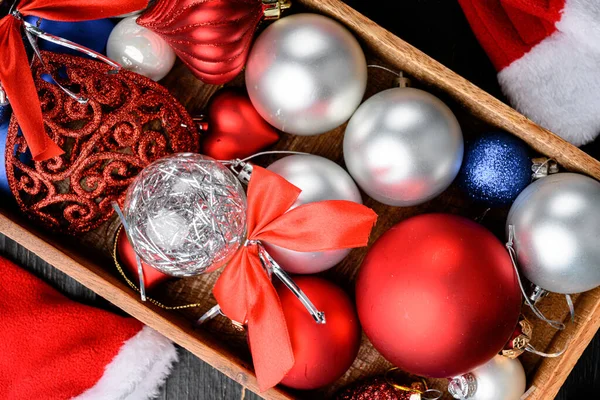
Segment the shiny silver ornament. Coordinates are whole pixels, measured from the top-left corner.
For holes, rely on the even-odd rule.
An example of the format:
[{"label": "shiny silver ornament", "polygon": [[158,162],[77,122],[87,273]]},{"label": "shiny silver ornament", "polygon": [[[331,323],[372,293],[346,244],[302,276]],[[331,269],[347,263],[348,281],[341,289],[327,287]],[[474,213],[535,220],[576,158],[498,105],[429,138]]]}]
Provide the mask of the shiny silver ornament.
[{"label": "shiny silver ornament", "polygon": [[261,116],[272,125],[285,132],[300,135],[317,135],[336,128],[348,120],[361,102],[366,88],[367,76],[366,60],[363,51],[357,41],[347,29],[332,19],[316,14],[297,14],[280,19],[272,24],[257,38],[249,55],[245,74],[247,90],[254,106]]},{"label": "shiny silver ornament", "polygon": [[[360,191],[352,179],[344,169],[329,159],[313,155],[292,155],[283,158],[273,163],[267,169],[278,174],[303,191],[290,209],[309,203],[327,200],[345,200],[363,204]],[[320,252],[299,252],[266,243],[265,247],[271,256],[288,272],[299,274],[308,274],[321,272],[334,266],[347,256],[351,249],[345,249]]]},{"label": "shiny silver ornament", "polygon": [[471,373],[460,376],[451,380],[449,386],[449,391],[455,399],[464,400],[519,400],[524,393],[526,388],[526,376],[522,365],[519,360],[497,355],[494,358],[476,369]]},{"label": "shiny silver ornament", "polygon": [[343,146],[346,165],[351,175],[357,183],[369,196],[382,203],[394,206],[411,206],[425,202],[437,196],[448,188],[458,173],[462,162],[464,147],[461,129],[456,118],[450,109],[438,98],[424,91],[412,88],[392,88],[376,94],[363,103],[352,117],[346,129]]},{"label": "shiny silver ornament", "polygon": [[591,178],[576,173],[559,173],[539,179],[527,187],[517,198],[510,210],[506,225],[506,233],[508,238],[510,225],[514,227],[514,248],[516,252],[519,269],[528,280],[545,290],[552,292],[566,294],[578,293],[590,290],[600,285],[600,183]]},{"label": "shiny silver ornament", "polygon": [[211,158],[197,154],[183,153],[159,159],[143,169],[130,186],[125,199],[124,212],[128,235],[136,252],[145,263],[164,273],[175,276],[190,276],[212,271],[224,265],[236,252],[245,236],[246,228],[246,198],[244,190],[235,175],[221,163]]},{"label": "shiny silver ornament", "polygon": [[113,29],[109,37],[107,44],[107,56],[118,63],[124,68],[135,72],[145,76],[155,81],[159,81],[167,75],[174,65],[176,58],[175,53],[165,40],[155,33],[143,27],[139,26],[136,22],[137,16],[122,19]]}]

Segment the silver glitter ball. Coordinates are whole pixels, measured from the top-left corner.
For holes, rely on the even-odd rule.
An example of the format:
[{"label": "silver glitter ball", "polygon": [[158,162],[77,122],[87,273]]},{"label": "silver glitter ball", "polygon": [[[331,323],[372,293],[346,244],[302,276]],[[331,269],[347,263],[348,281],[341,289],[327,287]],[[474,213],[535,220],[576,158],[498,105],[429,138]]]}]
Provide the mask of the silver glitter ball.
[{"label": "silver glitter ball", "polygon": [[175,276],[192,276],[212,271],[224,265],[236,252],[245,236],[246,226],[246,197],[243,188],[234,174],[221,163],[209,157],[197,154],[182,153],[160,159],[144,168],[128,189],[123,210],[129,228],[128,232],[136,253],[150,266],[164,273]]},{"label": "silver glitter ball", "polygon": [[346,128],[343,145],[345,162],[349,172],[356,182],[369,196],[382,203],[394,206],[411,206],[425,202],[437,196],[448,188],[458,173],[462,162],[464,147],[462,133],[458,122],[451,110],[440,100],[427,92],[412,88],[393,88],[376,94],[363,103],[354,114]]},{"label": "silver glitter ball", "polygon": [[[282,158],[270,165],[267,169],[278,174],[303,191],[290,209],[309,203],[327,200],[345,200],[363,204],[360,191],[352,179],[344,169],[331,160],[316,155],[293,155]],[[309,274],[321,272],[334,266],[347,256],[351,249],[345,249],[320,252],[300,252],[265,243],[265,247],[274,259],[288,272],[299,274]]]},{"label": "silver glitter ball", "polygon": [[363,51],[357,41],[347,29],[332,19],[316,14],[297,14],[280,19],[268,27],[256,40],[249,55],[245,75],[248,92],[253,105],[262,117],[273,126],[285,132],[300,135],[314,135],[323,133],[338,127],[348,120],[361,102],[366,88],[367,76],[366,60]]},{"label": "silver glitter ball", "polygon": [[474,385],[467,390],[459,391],[456,393],[449,389],[451,393],[456,399],[483,400],[520,400],[526,389],[526,377],[524,369],[521,363],[518,359],[512,359],[499,355],[497,355],[485,364],[477,368],[471,373],[474,378]]},{"label": "silver glitter ball", "polygon": [[506,226],[506,233],[508,238],[510,225],[514,226],[514,245],[520,270],[529,281],[550,292],[568,294],[584,292],[600,285],[600,207],[600,183],[591,178],[576,173],[558,173],[538,180],[527,187],[517,198],[510,210]]}]

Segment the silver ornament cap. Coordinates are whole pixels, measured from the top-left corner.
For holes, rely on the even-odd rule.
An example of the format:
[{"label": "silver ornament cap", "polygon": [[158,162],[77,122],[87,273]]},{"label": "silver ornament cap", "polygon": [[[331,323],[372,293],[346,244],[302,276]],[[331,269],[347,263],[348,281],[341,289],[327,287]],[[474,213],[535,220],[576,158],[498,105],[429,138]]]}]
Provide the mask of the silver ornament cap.
[{"label": "silver ornament cap", "polygon": [[300,135],[317,135],[336,128],[348,120],[359,105],[365,92],[367,79],[367,69],[365,56],[358,42],[346,28],[332,19],[316,14],[297,14],[280,19],[271,25],[256,39],[248,58],[245,75],[247,90],[253,105],[259,113],[268,123],[285,132]]},{"label": "silver ornament cap", "polygon": [[464,400],[519,400],[524,393],[526,388],[526,376],[522,365],[519,360],[497,355],[485,364],[479,367],[472,372],[452,379],[449,385],[449,391],[455,399]]},{"label": "silver ornament cap", "polygon": [[437,196],[449,187],[458,173],[462,162],[464,149],[463,138],[460,126],[452,111],[438,98],[424,91],[412,88],[392,88],[376,94],[363,103],[352,117],[346,129],[343,145],[345,162],[352,177],[367,194],[382,203],[394,206],[411,206],[423,203]]},{"label": "silver ornament cap", "polygon": [[559,173],[538,179],[527,187],[518,197],[511,208],[507,219],[506,232],[508,238],[510,225],[514,230],[513,245],[517,256],[518,266],[523,275],[534,284],[550,292],[566,294],[580,293],[600,286],[600,199],[600,183],[591,178],[576,173]]},{"label": "silver ornament cap", "polygon": [[[290,209],[313,202],[328,200],[345,200],[363,204],[359,189],[346,171],[333,161],[319,156],[311,155],[292,155],[283,158],[271,164],[267,169],[278,174],[297,187],[302,190],[297,200]],[[305,274],[321,272],[334,266],[344,259],[351,249],[344,249],[319,252],[300,252],[265,243],[265,247],[274,259],[288,272],[298,274]]]}]

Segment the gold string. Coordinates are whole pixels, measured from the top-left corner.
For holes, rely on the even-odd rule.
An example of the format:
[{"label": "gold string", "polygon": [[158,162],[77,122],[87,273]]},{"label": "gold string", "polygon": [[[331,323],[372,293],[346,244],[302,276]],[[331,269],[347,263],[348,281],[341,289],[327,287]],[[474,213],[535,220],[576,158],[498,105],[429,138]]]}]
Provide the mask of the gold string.
[{"label": "gold string", "polygon": [[406,386],[400,385],[392,381],[389,376],[391,372],[398,370],[400,369],[396,367],[393,367],[386,372],[384,376],[387,383],[394,387],[396,389],[402,391],[409,392],[413,392],[417,394],[424,394],[428,389],[427,383],[424,378],[420,378],[421,384],[422,382],[425,388],[425,391],[421,391],[415,388],[408,387]]},{"label": "gold string", "polygon": [[[137,285],[130,280],[125,273],[118,261],[118,251],[117,253],[119,235],[124,227],[120,226],[116,234],[113,249],[113,260],[118,271],[124,279],[129,286],[137,292],[141,294],[141,292]],[[167,306],[158,301],[147,296],[147,301],[163,309],[168,310],[178,310],[198,307],[202,307],[203,305],[199,303],[195,303],[176,306]]]}]

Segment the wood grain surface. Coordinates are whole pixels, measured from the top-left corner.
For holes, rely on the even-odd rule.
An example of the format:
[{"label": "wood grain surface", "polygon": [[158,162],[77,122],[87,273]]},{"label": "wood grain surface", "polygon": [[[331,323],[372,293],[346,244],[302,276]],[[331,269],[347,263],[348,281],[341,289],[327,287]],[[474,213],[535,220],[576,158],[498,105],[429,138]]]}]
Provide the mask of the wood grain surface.
[{"label": "wood grain surface", "polygon": [[[110,251],[116,225],[113,221],[92,234],[77,238],[57,237],[32,225],[7,205],[0,207],[0,231],[9,236],[112,303],[171,338],[194,354],[250,390],[257,390],[243,335],[224,320],[218,320],[202,330],[194,330],[190,322],[215,303],[209,292],[218,274],[170,282],[153,294],[165,303],[174,304],[203,301],[203,307],[176,313],[163,310],[140,302],[135,294],[120,278],[112,265]],[[588,155],[534,124],[504,104],[418,50],[336,0],[301,0],[295,2],[344,22],[360,39],[368,54],[369,62],[403,70],[412,77],[416,86],[429,90],[444,100],[455,112],[467,138],[498,128],[507,130],[527,141],[534,149],[559,161],[563,167],[600,178],[600,163]],[[577,322],[559,335],[539,322],[535,323],[535,345],[541,350],[553,351],[569,341],[569,352],[559,359],[549,360],[528,356],[523,359],[530,383],[537,387],[531,399],[551,399],[559,390],[569,371],[575,364],[600,325],[600,292],[594,291],[577,297]],[[257,398],[253,394],[219,374],[182,349],[182,360],[163,391],[163,399],[214,399]],[[372,238],[374,240],[394,224],[410,216],[432,211],[453,213],[476,219],[485,211],[468,200],[454,186],[439,198],[418,207],[404,208],[387,207],[365,197],[365,204],[375,209],[380,216]],[[2,235],[0,239],[0,251],[22,265],[33,270],[79,300],[98,303],[106,308],[111,306]],[[293,397],[317,399],[331,395],[341,386],[365,376],[384,372],[389,366],[364,338],[359,355],[353,366],[341,380],[321,391],[299,394],[276,388],[263,394],[267,398],[282,399]],[[192,114],[201,112],[210,97],[218,88],[202,84],[179,62],[163,83],[187,108]],[[342,164],[341,143],[344,131],[342,127],[316,137],[297,137],[285,134],[275,148],[303,151],[324,156]],[[575,370],[580,372],[570,380],[558,399],[580,398],[588,393],[598,393],[597,363],[592,352],[599,347],[596,341],[584,359]],[[356,250],[335,269],[324,274],[352,293],[354,275],[367,250]],[[371,70],[367,96],[389,87],[393,77],[383,72]],[[489,212],[483,221],[484,225],[501,237],[507,209],[500,209]],[[542,305],[548,314],[561,318],[565,315],[564,305],[558,297],[549,297]],[[440,8],[454,2],[416,1],[411,3],[437,4]],[[444,380],[434,382],[440,388],[445,387]],[[261,159],[261,164],[268,164],[272,158]],[[242,76],[234,84],[243,85]],[[376,4],[378,10],[385,10],[381,4]]]}]

